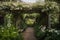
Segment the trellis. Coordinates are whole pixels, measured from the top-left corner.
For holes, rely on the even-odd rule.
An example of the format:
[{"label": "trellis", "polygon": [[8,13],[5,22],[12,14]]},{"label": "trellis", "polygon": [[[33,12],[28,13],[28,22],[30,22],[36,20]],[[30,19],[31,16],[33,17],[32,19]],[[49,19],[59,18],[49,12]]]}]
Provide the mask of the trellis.
[{"label": "trellis", "polygon": [[[52,3],[52,6],[53,4],[56,4],[56,6],[58,7],[57,3],[54,2],[51,2],[51,3],[50,2],[48,2],[43,5],[41,5],[36,3],[36,4],[29,5],[24,3],[16,2],[15,3],[14,2],[2,2],[2,4],[0,5],[0,10],[2,10],[0,12],[2,12],[4,15],[7,14],[7,12],[12,13],[12,14],[18,14],[19,15],[23,13],[33,13],[36,12],[36,13],[46,14],[48,16],[49,14],[47,14],[49,12],[50,9],[49,10],[47,8],[49,7],[49,5],[51,5],[51,3]],[[59,8],[56,9],[57,10],[57,12],[59,11]],[[51,12],[53,12],[53,9],[51,9],[52,11]],[[49,3],[48,7],[47,5]],[[11,0],[10,0],[11,1]],[[54,7],[54,6],[53,6]],[[44,8],[45,7],[45,8]],[[47,7],[47,8],[46,8]],[[6,12],[6,13],[5,12]]]}]

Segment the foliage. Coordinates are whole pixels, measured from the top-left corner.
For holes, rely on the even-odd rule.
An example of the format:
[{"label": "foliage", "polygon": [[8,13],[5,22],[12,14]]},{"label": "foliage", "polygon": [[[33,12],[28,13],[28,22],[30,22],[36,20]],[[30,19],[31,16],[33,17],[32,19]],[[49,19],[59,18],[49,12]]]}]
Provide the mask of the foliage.
[{"label": "foliage", "polygon": [[21,36],[21,34],[19,34],[17,29],[13,26],[12,26],[8,28],[6,28],[2,27],[0,30],[0,40],[23,40]]},{"label": "foliage", "polygon": [[60,40],[59,35],[60,37],[60,30],[50,29],[49,28],[46,32],[47,34],[45,38],[45,40]]},{"label": "foliage", "polygon": [[52,29],[53,28],[49,29],[46,29],[46,27],[41,27],[44,25],[38,27],[37,25],[35,29],[35,34],[38,40],[60,40],[60,37],[59,39],[60,35],[60,30]]},{"label": "foliage", "polygon": [[5,25],[0,28],[0,40],[23,40],[21,36],[21,33],[19,34],[18,28],[13,25],[11,21],[13,20],[11,20],[12,18],[12,14],[6,14],[5,21]]},{"label": "foliage", "polygon": [[50,14],[55,13],[59,13],[59,9],[60,11],[59,6],[56,2],[49,2],[51,1],[47,2],[46,3],[43,7],[42,12],[45,12],[49,14],[50,12]]},{"label": "foliage", "polygon": [[45,33],[46,29],[45,31],[46,27],[43,27],[43,25],[39,26],[41,25],[38,25],[34,27],[35,31],[35,36],[36,36],[38,40],[43,40],[44,35],[45,37],[46,31]]},{"label": "foliage", "polygon": [[59,23],[59,14],[50,14],[50,23],[52,27],[53,28],[58,29]]},{"label": "foliage", "polygon": [[[14,10],[19,9],[17,10],[22,9],[27,9],[31,7],[32,9],[35,8],[36,8],[36,11],[38,7],[39,11],[41,10],[42,13],[53,14],[51,17],[53,17],[51,19],[53,24],[56,24],[58,19],[58,16],[57,18],[55,14],[58,14],[60,12],[59,5],[55,2],[46,2],[45,5],[41,6],[42,5],[36,5],[34,6],[33,4],[33,6],[21,4],[19,3],[20,4],[16,3],[10,2],[12,3],[8,2],[10,3],[5,4],[7,3],[4,4],[4,2],[1,6],[0,4],[0,11],[2,9],[6,10],[6,9],[10,10]],[[23,40],[22,37],[21,33],[19,34],[18,28],[14,26],[13,22],[12,24],[12,18],[13,20],[12,16],[13,18],[12,14],[8,13],[7,13],[5,17],[5,21],[4,24],[5,22],[4,26],[0,27],[0,40]],[[40,23],[38,26],[38,23],[37,23],[34,28],[35,28],[35,36],[36,36],[38,40],[60,40],[59,36],[60,38],[60,32],[58,30],[52,29],[47,29],[45,25],[44,26],[40,26]],[[21,21],[21,27],[24,27],[24,29],[27,28],[26,24],[24,23],[24,19],[22,23]],[[32,14],[32,16],[36,16],[36,14]],[[26,14],[22,16],[24,16],[25,19]],[[27,23],[29,24],[28,21]],[[31,21],[30,19],[29,21]],[[28,14],[28,16],[29,16],[29,15]],[[40,20],[39,19],[39,21],[40,21]],[[43,23],[43,20],[42,21]],[[30,22],[30,24],[31,24],[31,23]]]}]

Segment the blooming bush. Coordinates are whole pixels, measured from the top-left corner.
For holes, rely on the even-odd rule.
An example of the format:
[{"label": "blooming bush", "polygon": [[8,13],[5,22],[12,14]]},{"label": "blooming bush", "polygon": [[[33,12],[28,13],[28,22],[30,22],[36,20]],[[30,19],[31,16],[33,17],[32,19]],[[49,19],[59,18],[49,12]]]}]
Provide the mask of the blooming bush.
[{"label": "blooming bush", "polygon": [[21,32],[19,35],[18,28],[13,25],[12,22],[12,14],[6,14],[5,21],[5,25],[1,27],[0,28],[0,40],[23,40],[22,37]]}]

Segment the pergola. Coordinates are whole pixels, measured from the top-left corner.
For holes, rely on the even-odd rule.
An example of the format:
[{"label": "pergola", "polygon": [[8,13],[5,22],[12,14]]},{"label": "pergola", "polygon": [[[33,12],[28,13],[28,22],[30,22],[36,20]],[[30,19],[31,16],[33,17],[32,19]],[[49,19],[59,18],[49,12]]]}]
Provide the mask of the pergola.
[{"label": "pergola", "polygon": [[[42,15],[40,20],[42,20],[42,19],[44,20],[44,19],[46,19],[44,23],[46,23],[48,25],[48,15],[50,15],[47,13],[47,11],[49,12],[49,10],[46,11],[46,10],[43,10],[45,6],[46,7],[47,5],[46,4],[48,4],[49,2],[41,4],[40,2],[37,2],[37,3],[29,3],[28,5],[27,3],[24,2],[2,2],[0,3],[0,14],[2,14],[2,15],[6,15],[7,13],[10,13],[16,16],[17,14],[18,18],[17,19],[19,19],[20,16],[18,16],[19,15],[23,13],[40,13]],[[54,2],[52,4],[53,5]],[[54,7],[54,6],[53,6]],[[51,9],[52,10],[52,9]],[[16,20],[16,19],[15,20]],[[18,21],[18,20],[17,20]]]}]

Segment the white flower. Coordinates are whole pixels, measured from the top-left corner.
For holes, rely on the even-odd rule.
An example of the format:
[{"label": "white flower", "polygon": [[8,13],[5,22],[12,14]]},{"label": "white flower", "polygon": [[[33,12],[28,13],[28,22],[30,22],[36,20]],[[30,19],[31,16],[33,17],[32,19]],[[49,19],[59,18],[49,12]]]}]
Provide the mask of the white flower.
[{"label": "white flower", "polygon": [[50,30],[48,31],[51,32],[52,32],[56,29],[52,29]]},{"label": "white flower", "polygon": [[45,32],[46,26],[42,26],[41,30],[44,32]]}]

